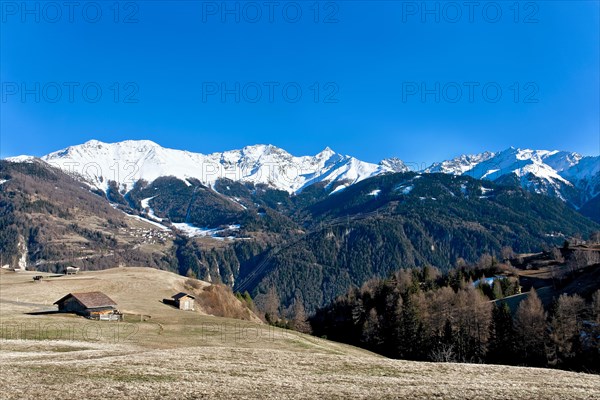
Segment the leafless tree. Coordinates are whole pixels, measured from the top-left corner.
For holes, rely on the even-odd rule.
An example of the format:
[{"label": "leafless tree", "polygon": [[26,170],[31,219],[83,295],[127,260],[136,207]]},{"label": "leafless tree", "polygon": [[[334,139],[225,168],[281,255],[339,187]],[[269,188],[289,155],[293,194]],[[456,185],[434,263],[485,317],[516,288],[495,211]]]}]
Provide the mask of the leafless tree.
[{"label": "leafless tree", "polygon": [[431,351],[430,356],[431,360],[435,362],[456,362],[456,353],[453,345],[449,344],[441,344],[435,348]]},{"label": "leafless tree", "polygon": [[557,247],[553,247],[551,251],[552,258],[556,261],[560,263],[562,263],[564,262],[564,258],[561,252]]},{"label": "leafless tree", "polygon": [[522,349],[524,358],[540,356],[545,352],[544,347],[546,323],[546,319],[547,315],[539,298],[536,291],[532,288],[527,298],[520,303],[515,315],[514,324],[518,342],[516,345]]},{"label": "leafless tree", "polygon": [[558,298],[555,314],[552,320],[552,339],[557,346],[558,354],[564,357],[569,357],[573,356],[574,338],[578,337],[582,329],[583,321],[583,317],[586,307],[584,299],[577,295],[570,296],[563,294]]},{"label": "leafless tree", "polygon": [[514,257],[515,255],[514,251],[513,251],[512,247],[508,246],[504,246],[501,250],[501,255],[503,260],[508,260]]},{"label": "leafless tree", "polygon": [[488,268],[493,266],[494,262],[495,262],[494,257],[487,253],[483,253],[485,254],[482,254],[478,261],[476,265],[477,268],[482,269]]},{"label": "leafless tree", "polygon": [[586,267],[600,262],[600,252],[595,251],[583,250],[576,250],[570,255],[567,264],[572,273],[573,272]]},{"label": "leafless tree", "polygon": [[258,309],[264,312],[265,319],[269,322],[273,322],[278,320],[280,316],[279,313],[280,300],[276,290],[275,290],[274,286],[270,286],[266,293],[257,295],[255,299],[255,303]]},{"label": "leafless tree", "polygon": [[600,324],[600,290],[597,290],[593,295],[592,297],[591,310],[592,315],[594,319],[597,324]]},{"label": "leafless tree", "polygon": [[292,306],[292,327],[296,330],[303,333],[311,333],[311,328],[301,299],[297,295]]}]

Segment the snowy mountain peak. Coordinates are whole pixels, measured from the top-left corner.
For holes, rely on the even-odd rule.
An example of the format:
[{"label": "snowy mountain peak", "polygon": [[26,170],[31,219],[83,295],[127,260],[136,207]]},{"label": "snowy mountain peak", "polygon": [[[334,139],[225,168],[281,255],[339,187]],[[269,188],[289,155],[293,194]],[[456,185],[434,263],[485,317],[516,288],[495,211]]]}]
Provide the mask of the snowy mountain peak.
[{"label": "snowy mountain peak", "polygon": [[425,172],[440,172],[458,175],[467,175],[477,179],[486,179],[500,182],[517,181],[523,187],[533,192],[548,194],[569,202],[576,207],[600,192],[600,157],[584,157],[577,153],[557,150],[537,150],[511,147],[497,153],[486,152],[476,155],[461,156],[454,159],[436,163],[429,167]]},{"label": "snowy mountain peak", "polygon": [[379,163],[381,167],[388,169],[393,172],[408,172],[410,169],[403,161],[398,158],[394,157],[390,158],[388,158],[383,160]]},{"label": "snowy mountain peak", "polygon": [[462,155],[453,159],[435,163],[424,170],[424,172],[433,173],[443,173],[457,175],[461,175],[470,170],[480,163],[488,160],[496,156],[496,153],[487,151],[485,152],[473,155]]},{"label": "snowy mountain peak", "polygon": [[278,150],[282,150],[273,145],[269,144],[258,144],[254,145],[246,146],[242,148],[242,152],[249,154],[259,154],[259,153],[268,155],[272,152],[277,152]]},{"label": "snowy mountain peak", "polygon": [[337,153],[328,146],[327,147],[317,154],[316,157],[323,158],[329,158]]}]

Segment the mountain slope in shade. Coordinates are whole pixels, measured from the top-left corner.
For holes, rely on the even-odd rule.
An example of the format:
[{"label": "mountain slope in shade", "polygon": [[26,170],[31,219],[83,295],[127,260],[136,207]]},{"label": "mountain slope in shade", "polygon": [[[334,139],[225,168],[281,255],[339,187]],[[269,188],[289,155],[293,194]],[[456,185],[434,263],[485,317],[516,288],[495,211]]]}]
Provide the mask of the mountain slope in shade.
[{"label": "mountain slope in shade", "polygon": [[140,179],[151,182],[162,176],[173,176],[183,180],[194,177],[206,185],[213,185],[219,178],[227,178],[236,181],[267,184],[271,187],[293,193],[297,193],[307,186],[319,182],[341,182],[351,184],[381,173],[396,171],[392,165],[377,165],[361,161],[353,157],[339,154],[328,148],[314,156],[296,157],[281,149],[271,145],[260,145],[248,146],[241,149],[206,155],[198,153],[164,148],[151,141],[125,141],[111,144],[93,140],[80,145],[72,146],[42,157],[43,160],[64,170],[81,175],[93,186],[103,190],[107,189],[109,180],[117,181],[122,189],[130,190],[135,182]]}]

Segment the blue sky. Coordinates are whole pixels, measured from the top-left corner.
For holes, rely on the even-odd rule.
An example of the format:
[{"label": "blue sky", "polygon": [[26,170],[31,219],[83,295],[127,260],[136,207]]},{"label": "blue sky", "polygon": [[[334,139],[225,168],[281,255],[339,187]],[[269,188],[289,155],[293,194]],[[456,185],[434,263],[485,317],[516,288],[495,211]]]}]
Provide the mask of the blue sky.
[{"label": "blue sky", "polygon": [[520,2],[516,8],[513,1],[481,2],[471,10],[462,2],[424,2],[385,1],[355,1],[315,2],[229,2],[224,10],[221,2],[181,1],[121,1],[116,9],[113,2],[82,2],[70,9],[61,2],[28,2],[25,10],[20,2],[1,1],[1,79],[2,83],[0,157],[22,154],[40,155],[94,138],[109,142],[130,139],[149,139],[167,147],[207,153],[259,143],[272,143],[298,155],[316,153],[326,147],[372,162],[395,155],[406,161],[425,164],[461,154],[516,147],[571,150],[590,155],[600,154],[599,6],[597,1],[554,1]]}]

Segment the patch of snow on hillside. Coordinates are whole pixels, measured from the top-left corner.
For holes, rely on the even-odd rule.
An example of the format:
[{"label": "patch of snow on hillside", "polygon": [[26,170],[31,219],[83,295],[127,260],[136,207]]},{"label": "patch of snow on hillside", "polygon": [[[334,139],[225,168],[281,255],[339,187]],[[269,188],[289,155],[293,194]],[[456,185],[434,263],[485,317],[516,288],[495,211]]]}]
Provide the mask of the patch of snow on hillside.
[{"label": "patch of snow on hillside", "polygon": [[245,210],[247,210],[247,207],[241,203],[241,199],[237,197],[233,197],[235,198],[230,198],[230,200],[231,200],[242,207]]},{"label": "patch of snow on hillside", "polygon": [[380,189],[376,189],[372,191],[367,195],[372,196],[378,196],[380,194],[381,190]]},{"label": "patch of snow on hillside", "polygon": [[[240,225],[228,225],[226,229],[212,228],[201,228],[197,227],[192,224],[188,223],[173,223],[173,226],[182,231],[186,236],[191,237],[209,237],[220,240],[223,240],[224,238],[218,235],[225,231],[236,231],[240,229]],[[234,237],[229,236],[228,239],[234,239]]]},{"label": "patch of snow on hillside", "polygon": [[126,215],[131,218],[145,222],[150,224],[156,227],[162,231],[170,231],[170,229],[163,225],[155,221],[148,219],[135,215],[124,213]]},{"label": "patch of snow on hillside", "polygon": [[336,187],[329,195],[331,195],[338,192],[342,191],[347,188],[346,187],[345,185],[340,185]]},{"label": "patch of snow on hillside", "polygon": [[404,184],[400,184],[393,189],[396,191],[400,191],[402,194],[407,195],[414,189],[414,185],[404,186]]},{"label": "patch of snow on hillside", "polygon": [[7,180],[3,180],[5,179],[1,180],[0,181],[0,185],[4,184],[5,183],[9,181]]},{"label": "patch of snow on hillside", "polygon": [[149,201],[152,199],[156,197],[157,196],[153,196],[148,198],[143,199],[140,201],[142,209],[147,210],[148,217],[156,221],[161,222],[164,220],[156,216],[153,210],[149,205]]},{"label": "patch of snow on hillside", "polygon": [[481,176],[481,179],[487,178],[489,179],[493,179],[492,176],[496,175],[500,176],[502,174],[498,175],[497,173],[501,170],[497,169],[491,169],[487,171]]},{"label": "patch of snow on hillside", "polygon": [[157,196],[151,196],[153,197],[146,198],[141,200],[140,202],[142,209],[150,208],[149,207],[149,201],[155,197]]},{"label": "patch of snow on hillside", "polygon": [[173,223],[172,225],[183,232],[186,236],[191,237],[199,237],[212,236],[219,230],[216,228],[209,229],[205,228],[199,228],[191,224],[187,223]]}]

